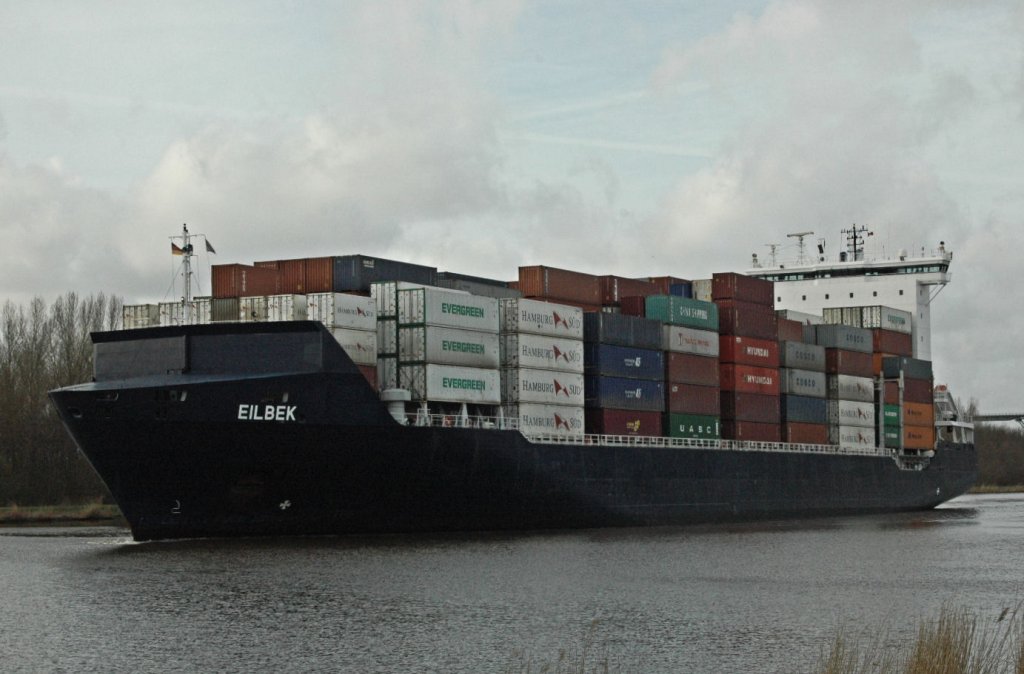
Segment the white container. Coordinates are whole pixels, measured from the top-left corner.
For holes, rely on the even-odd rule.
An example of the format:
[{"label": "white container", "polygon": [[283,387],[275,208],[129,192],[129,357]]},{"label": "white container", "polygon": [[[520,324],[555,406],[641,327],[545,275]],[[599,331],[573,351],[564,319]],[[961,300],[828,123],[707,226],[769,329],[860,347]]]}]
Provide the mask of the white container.
[{"label": "white container", "polygon": [[239,297],[239,320],[245,322],[259,322],[268,320],[268,298],[264,296]]},{"label": "white container", "polygon": [[377,321],[376,328],[378,347],[378,352],[383,355],[392,355],[397,357],[398,353],[398,333],[397,318],[382,318]]},{"label": "white container", "polygon": [[779,372],[780,378],[780,390],[782,394],[821,398],[826,398],[826,373],[800,369],[786,368],[780,368]]},{"label": "white container", "polygon": [[579,373],[583,373],[584,367],[583,342],[579,340],[532,334],[502,334],[501,339],[501,351],[500,362],[502,367],[530,368]]},{"label": "white container", "polygon": [[430,325],[428,326],[402,326],[398,327],[399,360],[404,363],[411,362],[419,362],[460,365],[471,367],[494,368],[499,367],[499,336],[495,333],[484,332]]},{"label": "white container", "polygon": [[527,436],[536,435],[578,436],[585,434],[585,416],[583,407],[573,406],[534,404],[524,404],[520,405],[510,405],[505,408],[506,417],[517,421],[520,432]]},{"label": "white container", "polygon": [[430,288],[463,295],[470,294],[463,291],[454,289],[444,288],[402,281],[373,282],[370,287],[370,294],[374,301],[377,311],[378,318],[397,318],[399,312],[398,301],[398,292],[402,290]]},{"label": "white container", "polygon": [[363,330],[376,330],[377,309],[373,298],[350,294],[327,292],[329,293],[314,293],[306,296],[307,310],[307,319],[319,321],[329,328],[345,328]]},{"label": "white container", "polygon": [[428,401],[496,405],[501,403],[499,370],[436,364],[422,364],[406,365],[399,366],[399,384],[401,388],[409,390],[414,401]]},{"label": "white container", "polygon": [[584,378],[582,374],[525,368],[503,368],[501,372],[502,400],[508,403],[536,403],[575,406],[582,406],[584,402]]},{"label": "white container", "polygon": [[383,391],[389,389],[393,389],[398,387],[398,361],[396,357],[379,357],[377,360],[377,374],[378,390]]},{"label": "white container", "polygon": [[913,315],[909,312],[885,306],[878,305],[862,307],[862,328],[879,328],[908,334],[912,334],[912,321]]},{"label": "white container", "polygon": [[675,325],[663,325],[663,350],[672,352],[685,353],[717,357],[720,352],[719,334],[715,331],[707,331]]},{"label": "white container", "polygon": [[494,298],[475,296],[446,289],[430,288],[398,290],[398,320],[400,325],[428,325],[449,327],[498,333],[498,300]]},{"label": "white container", "polygon": [[156,304],[142,304],[138,305],[124,305],[122,308],[122,325],[123,329],[132,329],[152,327],[160,325],[160,307]]},{"label": "white container", "polygon": [[525,333],[583,340],[583,312],[581,308],[535,300],[518,298],[500,300],[500,319],[501,331],[505,333]]},{"label": "white container", "polygon": [[787,309],[776,311],[777,318],[796,321],[804,325],[814,325],[821,324],[825,322],[822,315],[814,314],[794,310]]},{"label": "white container", "polygon": [[876,447],[875,432],[873,428],[844,425],[829,425],[829,438],[830,444],[859,449],[871,449]]},{"label": "white container", "polygon": [[692,293],[693,299],[708,302],[712,302],[712,293],[713,283],[712,279],[698,279],[691,282]]},{"label": "white container", "polygon": [[200,298],[189,301],[189,315],[186,321],[184,306],[182,302],[167,302],[158,304],[159,326],[166,326],[189,325],[210,323],[211,303],[209,298]]},{"label": "white container", "polygon": [[377,365],[377,336],[375,331],[354,330],[345,328],[332,328],[330,332],[356,365]]},{"label": "white container", "polygon": [[827,420],[830,425],[839,426],[853,426],[873,429],[876,425],[876,418],[875,407],[873,403],[844,400],[838,400],[828,399],[827,404]]},{"label": "white container", "polygon": [[282,294],[278,295],[268,296],[267,300],[268,312],[268,320],[273,321],[282,321],[307,320],[307,303],[305,295],[295,294]]},{"label": "white container", "polygon": [[874,402],[874,383],[871,378],[840,374],[833,375],[829,374],[827,378],[828,398],[865,402]]}]

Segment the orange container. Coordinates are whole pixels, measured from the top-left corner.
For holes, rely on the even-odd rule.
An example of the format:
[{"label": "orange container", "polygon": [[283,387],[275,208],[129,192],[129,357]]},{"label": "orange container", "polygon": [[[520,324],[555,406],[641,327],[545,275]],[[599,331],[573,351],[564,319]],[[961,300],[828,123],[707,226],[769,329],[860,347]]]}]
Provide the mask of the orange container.
[{"label": "orange container", "polygon": [[934,427],[934,406],[928,403],[908,402],[904,402],[903,409],[903,420],[904,424],[915,426],[930,427]]},{"label": "orange container", "polygon": [[930,449],[934,449],[935,443],[935,429],[933,425],[928,427],[905,425],[903,428],[903,442],[904,448],[925,450]]},{"label": "orange container", "polygon": [[525,297],[546,298],[569,301],[579,306],[601,307],[601,286],[599,277],[584,273],[544,266],[519,267],[519,289]]}]

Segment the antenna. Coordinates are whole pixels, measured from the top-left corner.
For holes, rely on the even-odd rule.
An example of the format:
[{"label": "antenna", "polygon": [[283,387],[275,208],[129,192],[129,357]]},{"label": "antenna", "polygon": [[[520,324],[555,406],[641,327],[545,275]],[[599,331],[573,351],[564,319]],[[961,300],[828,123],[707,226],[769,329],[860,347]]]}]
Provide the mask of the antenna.
[{"label": "antenna", "polygon": [[777,250],[780,246],[780,244],[774,243],[764,244],[770,248],[770,263],[772,268],[778,267],[777,260]]},{"label": "antenna", "polygon": [[858,226],[854,223],[852,229],[846,230],[841,230],[841,234],[846,235],[847,241],[847,247],[850,261],[862,261],[864,253],[863,248],[864,242],[864,238],[868,236],[873,236],[873,232],[869,230],[867,226]]},{"label": "antenna", "polygon": [[787,234],[787,237],[796,238],[798,239],[798,251],[797,264],[802,265],[806,264],[805,255],[805,249],[804,238],[814,234],[813,230],[804,232],[794,233]]}]

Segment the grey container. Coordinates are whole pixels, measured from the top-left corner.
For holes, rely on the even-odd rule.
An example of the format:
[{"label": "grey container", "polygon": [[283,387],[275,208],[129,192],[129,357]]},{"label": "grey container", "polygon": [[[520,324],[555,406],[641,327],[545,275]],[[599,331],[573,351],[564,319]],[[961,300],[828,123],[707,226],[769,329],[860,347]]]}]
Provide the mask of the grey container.
[{"label": "grey container", "polygon": [[437,285],[441,287],[463,291],[474,295],[498,299],[515,298],[522,298],[522,293],[518,290],[508,287],[507,282],[496,280],[464,275],[451,272],[438,272],[437,277]]},{"label": "grey container", "polygon": [[826,366],[825,347],[814,344],[791,341],[784,341],[779,344],[780,367],[792,368],[820,372],[825,372]]},{"label": "grey container", "polygon": [[601,312],[584,314],[584,341],[657,350],[662,349],[662,325],[660,321],[634,316]]},{"label": "grey container", "polygon": [[872,354],[873,344],[871,330],[843,325],[818,325],[816,326],[804,326],[806,339],[808,328],[813,328],[815,337],[813,342],[827,348],[835,348]]},{"label": "grey container", "polygon": [[826,398],[826,382],[825,373],[799,369],[787,368],[781,368],[779,372],[780,380],[780,390],[782,394],[821,398]]},{"label": "grey container", "polygon": [[925,380],[932,380],[934,375],[931,361],[902,356],[893,356],[882,358],[882,368],[884,377],[888,379],[898,378],[902,369],[905,378]]}]

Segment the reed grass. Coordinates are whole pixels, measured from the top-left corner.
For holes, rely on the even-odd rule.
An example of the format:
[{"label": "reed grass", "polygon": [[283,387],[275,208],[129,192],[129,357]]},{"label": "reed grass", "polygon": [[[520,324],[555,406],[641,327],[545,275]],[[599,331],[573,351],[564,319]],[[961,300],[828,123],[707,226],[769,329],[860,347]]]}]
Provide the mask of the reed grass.
[{"label": "reed grass", "polygon": [[977,494],[992,494],[1015,493],[1024,492],[1024,484],[1007,485],[985,484],[979,484],[973,486],[968,493]]},{"label": "reed grass", "polygon": [[0,524],[21,524],[95,521],[117,519],[122,516],[116,505],[106,504],[98,499],[84,504],[68,504],[41,506],[20,506],[13,503],[5,507],[0,507]]}]

